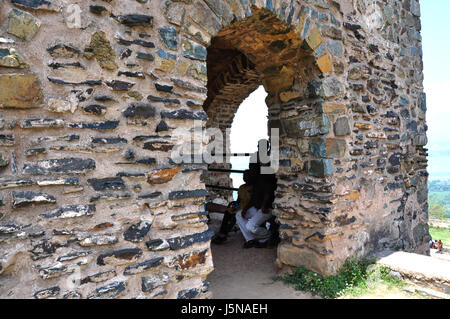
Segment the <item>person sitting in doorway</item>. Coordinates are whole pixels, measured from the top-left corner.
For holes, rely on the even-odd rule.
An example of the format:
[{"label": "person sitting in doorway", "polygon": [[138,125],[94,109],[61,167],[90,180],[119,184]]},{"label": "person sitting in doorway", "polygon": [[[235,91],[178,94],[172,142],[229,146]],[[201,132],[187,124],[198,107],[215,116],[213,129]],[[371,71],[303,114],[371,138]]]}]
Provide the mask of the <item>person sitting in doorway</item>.
[{"label": "person sitting in doorway", "polygon": [[272,211],[272,205],[275,197],[276,181],[275,175],[271,174],[272,175],[260,174],[255,186],[251,202],[251,207],[246,211],[239,211],[236,215],[237,223],[245,239],[244,248],[253,248],[251,247],[262,248],[267,247],[269,241],[272,237],[273,232],[265,225],[273,218]]},{"label": "person sitting in doorway", "polygon": [[223,244],[227,239],[228,234],[236,223],[236,216],[237,212],[242,211],[246,212],[250,207],[252,196],[253,189],[256,181],[257,177],[254,170],[245,170],[243,176],[244,184],[239,187],[238,192],[238,196],[237,201],[231,202],[228,206],[224,206],[216,204],[207,204],[206,208],[208,211],[212,211],[219,212],[224,214],[219,232],[212,238],[212,243],[217,244]]}]

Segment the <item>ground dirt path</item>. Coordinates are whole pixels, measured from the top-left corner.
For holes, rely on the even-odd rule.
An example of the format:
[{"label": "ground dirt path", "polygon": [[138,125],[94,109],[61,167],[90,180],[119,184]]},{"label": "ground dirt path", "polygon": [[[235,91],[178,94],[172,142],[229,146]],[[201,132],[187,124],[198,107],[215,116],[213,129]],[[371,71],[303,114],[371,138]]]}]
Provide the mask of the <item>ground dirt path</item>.
[{"label": "ground dirt path", "polygon": [[[276,248],[256,249],[258,248],[243,249],[244,240],[240,231],[234,231],[229,234],[227,242],[222,245],[217,245],[211,244],[213,259],[215,270],[209,275],[208,279],[211,284],[212,298],[217,299],[312,299],[313,297],[307,293],[297,291],[279,281],[275,282],[271,279],[278,274],[278,269],[274,263],[276,256]],[[211,214],[210,228],[217,232],[220,226],[222,215],[218,214]]]}]

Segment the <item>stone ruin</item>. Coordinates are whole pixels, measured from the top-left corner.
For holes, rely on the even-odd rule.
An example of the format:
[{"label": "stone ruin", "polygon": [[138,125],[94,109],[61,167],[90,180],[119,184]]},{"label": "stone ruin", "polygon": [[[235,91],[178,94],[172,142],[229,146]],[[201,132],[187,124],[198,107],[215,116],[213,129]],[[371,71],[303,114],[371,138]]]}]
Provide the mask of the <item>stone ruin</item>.
[{"label": "stone ruin", "polygon": [[[420,9],[418,0],[81,0],[0,0],[0,298],[210,298],[208,276],[215,267],[209,244],[213,233],[208,227],[204,205],[205,199],[230,198],[230,193],[205,188],[205,184],[230,186],[229,173],[207,171],[210,167],[230,168],[230,164],[175,163],[170,154],[190,141],[197,130],[209,127],[229,129],[238,106],[250,93],[262,84],[268,93],[269,127],[280,129],[278,184],[274,212],[281,226],[276,264],[284,270],[301,265],[325,275],[335,273],[348,257],[363,257],[378,249],[389,248],[429,255],[428,240],[426,102],[423,86]],[[201,149],[207,146],[207,139],[202,142]]]}]

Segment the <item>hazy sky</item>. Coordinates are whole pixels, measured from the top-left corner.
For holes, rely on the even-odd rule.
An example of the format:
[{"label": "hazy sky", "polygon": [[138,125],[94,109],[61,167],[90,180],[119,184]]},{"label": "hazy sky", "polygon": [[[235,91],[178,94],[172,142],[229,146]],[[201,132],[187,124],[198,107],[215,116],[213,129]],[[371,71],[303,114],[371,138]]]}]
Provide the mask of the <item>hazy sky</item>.
[{"label": "hazy sky", "polygon": [[448,33],[450,30],[450,20],[448,15],[450,12],[450,0],[421,0],[422,27],[424,70],[424,81],[425,91],[427,95],[427,124],[429,128],[428,135],[429,142],[427,146],[430,150],[429,165],[430,178],[437,176],[450,176],[450,101],[449,97],[450,91],[450,37]]}]

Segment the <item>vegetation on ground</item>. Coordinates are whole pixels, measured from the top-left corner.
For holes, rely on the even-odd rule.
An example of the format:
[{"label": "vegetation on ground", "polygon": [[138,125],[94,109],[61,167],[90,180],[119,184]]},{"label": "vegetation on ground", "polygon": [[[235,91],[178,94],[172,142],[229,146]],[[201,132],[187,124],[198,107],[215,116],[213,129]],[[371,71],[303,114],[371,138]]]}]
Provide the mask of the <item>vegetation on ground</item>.
[{"label": "vegetation on ground", "polygon": [[443,243],[444,247],[450,247],[450,228],[444,228],[434,227],[430,227],[429,231],[431,236],[433,240],[441,240]]},{"label": "vegetation on ground", "polygon": [[434,218],[440,220],[446,220],[447,218],[447,212],[448,208],[447,208],[445,203],[444,200],[436,196],[429,196],[429,202],[428,200],[429,206],[429,210],[428,210],[430,218]]},{"label": "vegetation on ground", "polygon": [[326,299],[345,298],[357,298],[363,296],[372,295],[376,297],[380,294],[380,289],[382,289],[381,295],[385,292],[390,292],[395,291],[397,294],[410,295],[402,290],[407,284],[393,276],[389,268],[375,263],[375,260],[358,260],[355,259],[347,261],[337,274],[324,277],[303,267],[299,267],[293,274],[287,274],[275,277],[274,280],[283,282],[289,285],[293,285],[296,290],[309,292],[314,296],[319,296]]}]

